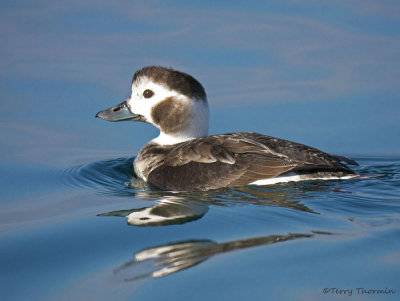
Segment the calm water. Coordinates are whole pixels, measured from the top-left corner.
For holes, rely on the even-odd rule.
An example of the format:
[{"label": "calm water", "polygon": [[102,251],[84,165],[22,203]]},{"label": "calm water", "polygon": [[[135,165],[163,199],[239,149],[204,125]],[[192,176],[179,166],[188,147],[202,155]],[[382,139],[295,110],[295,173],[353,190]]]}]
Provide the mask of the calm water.
[{"label": "calm water", "polygon": [[[337,181],[292,183],[260,187],[254,186],[193,193],[175,193],[156,191],[136,178],[132,166],[134,156],[92,161],[64,168],[48,168],[36,165],[24,166],[24,173],[12,171],[16,165],[3,164],[4,197],[1,205],[0,224],[1,300],[70,300],[74,299],[107,300],[211,300],[278,299],[299,300],[342,299],[351,295],[352,300],[398,300],[400,272],[400,158],[382,157],[378,158],[354,157],[360,164],[356,171],[371,178]],[[377,295],[368,294],[360,288],[383,290]],[[343,291],[330,290],[324,294],[324,288],[336,288]]]}]

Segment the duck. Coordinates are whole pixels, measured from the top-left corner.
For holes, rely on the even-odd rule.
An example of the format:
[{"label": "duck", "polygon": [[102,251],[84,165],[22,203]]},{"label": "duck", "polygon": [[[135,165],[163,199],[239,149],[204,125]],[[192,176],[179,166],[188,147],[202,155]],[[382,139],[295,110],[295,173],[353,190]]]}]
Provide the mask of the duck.
[{"label": "duck", "polygon": [[359,165],[353,160],[342,156],[332,155],[315,148],[303,144],[252,132],[235,132],[223,134],[208,135],[209,121],[209,107],[206,93],[201,83],[189,74],[170,68],[158,66],[147,66],[135,72],[131,84],[131,96],[122,103],[99,112],[94,116],[110,122],[131,121],[147,122],[160,130],[159,135],[144,146],[136,157],[133,164],[136,175],[151,186],[161,190],[176,191],[200,191],[245,185],[268,185],[296,181],[323,180],[339,180],[355,178],[360,176],[346,164]]}]

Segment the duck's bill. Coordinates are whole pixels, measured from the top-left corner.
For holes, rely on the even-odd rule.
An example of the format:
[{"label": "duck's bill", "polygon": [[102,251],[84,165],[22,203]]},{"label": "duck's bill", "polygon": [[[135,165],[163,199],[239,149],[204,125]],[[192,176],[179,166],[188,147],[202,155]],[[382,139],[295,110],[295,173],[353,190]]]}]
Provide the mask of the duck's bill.
[{"label": "duck's bill", "polygon": [[114,121],[112,122],[121,121],[140,121],[142,118],[142,116],[137,114],[132,113],[127,105],[126,101],[123,102],[115,106],[105,110],[98,112],[95,117],[98,117],[103,119],[107,121]]}]

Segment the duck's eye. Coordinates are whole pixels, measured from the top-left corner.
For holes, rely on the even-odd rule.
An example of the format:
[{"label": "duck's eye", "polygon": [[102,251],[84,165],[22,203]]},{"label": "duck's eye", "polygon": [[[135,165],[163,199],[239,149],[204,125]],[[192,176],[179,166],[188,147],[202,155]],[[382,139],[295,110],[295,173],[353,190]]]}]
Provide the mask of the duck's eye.
[{"label": "duck's eye", "polygon": [[146,98],[151,98],[154,94],[155,93],[151,90],[147,89],[143,92],[143,96]]}]

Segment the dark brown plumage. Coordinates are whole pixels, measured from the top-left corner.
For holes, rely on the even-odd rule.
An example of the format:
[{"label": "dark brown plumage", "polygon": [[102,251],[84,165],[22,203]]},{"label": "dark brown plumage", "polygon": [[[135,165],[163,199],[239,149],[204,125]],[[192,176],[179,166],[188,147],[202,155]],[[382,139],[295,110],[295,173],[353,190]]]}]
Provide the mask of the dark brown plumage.
[{"label": "dark brown plumage", "polygon": [[338,158],[311,147],[301,144],[256,133],[241,132],[221,135],[208,136],[173,145],[161,146],[154,143],[149,143],[141,150],[136,161],[142,162],[146,167],[142,174],[147,178],[147,182],[163,190],[170,190],[181,191],[214,189],[228,186],[245,185],[258,180],[272,178],[291,172],[298,174],[315,174],[319,177],[328,176],[341,176],[355,174],[351,169],[341,163]]}]

